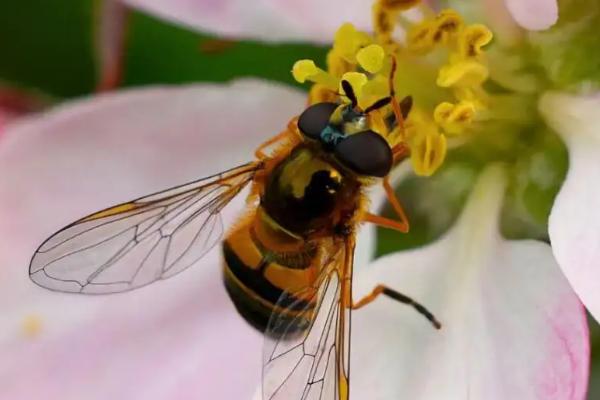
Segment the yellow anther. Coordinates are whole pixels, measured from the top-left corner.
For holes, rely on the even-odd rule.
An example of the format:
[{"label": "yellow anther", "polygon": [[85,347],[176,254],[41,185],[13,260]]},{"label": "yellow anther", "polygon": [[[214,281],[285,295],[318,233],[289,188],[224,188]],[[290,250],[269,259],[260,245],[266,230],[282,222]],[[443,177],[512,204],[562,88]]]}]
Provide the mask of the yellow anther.
[{"label": "yellow anther", "polygon": [[434,119],[448,134],[457,135],[463,133],[467,127],[474,119],[476,109],[475,106],[472,102],[463,101],[457,104],[454,104],[447,102],[440,103],[436,108],[434,112]]},{"label": "yellow anther", "polygon": [[383,8],[386,8],[392,10],[402,11],[407,10],[419,4],[421,0],[379,0],[379,2]]},{"label": "yellow anther", "polygon": [[326,61],[327,63],[328,71],[333,77],[340,78],[345,73],[353,70],[353,65],[346,61],[341,55],[333,49],[328,52]]},{"label": "yellow anther", "polygon": [[447,102],[445,102],[438,104],[439,105],[435,108],[434,115],[434,120],[439,124],[443,123],[445,121],[449,118],[451,114],[454,109],[455,105],[451,103]]},{"label": "yellow anther", "polygon": [[305,60],[300,60],[295,63],[293,67],[292,72],[294,79],[300,83],[304,83],[307,79],[323,71],[315,65],[314,60],[303,59]]},{"label": "yellow anther", "polygon": [[414,25],[408,32],[408,47],[413,51],[419,53],[425,53],[431,51],[436,44],[447,44],[463,28],[464,24],[462,17],[453,10],[447,9],[442,11],[432,20],[427,19],[418,24]]},{"label": "yellow anther", "polygon": [[378,1],[373,4],[372,13],[372,22],[375,32],[377,36],[380,41],[389,41],[394,28],[394,20],[397,15],[397,12],[384,7],[381,1]]},{"label": "yellow anther", "polygon": [[338,54],[349,62],[354,63],[356,60],[355,56],[359,49],[372,43],[372,38],[367,33],[359,31],[350,23],[345,23],[339,28],[334,37],[334,49]]},{"label": "yellow anther", "polygon": [[446,137],[442,134],[432,134],[430,135],[425,135],[422,141],[411,147],[411,159],[414,171],[417,175],[424,176],[431,176],[442,164],[445,158],[447,150],[447,146]]},{"label": "yellow anther", "polygon": [[312,105],[313,104],[323,102],[335,102],[337,99],[337,92],[323,85],[319,84],[313,84],[309,91],[308,99],[308,103]]},{"label": "yellow anther", "polygon": [[445,158],[447,150],[447,144],[446,137],[434,129],[430,129],[415,137],[410,145],[411,153],[411,160],[413,169],[417,175],[424,176],[431,176],[441,165]]},{"label": "yellow anther", "polygon": [[480,111],[484,109],[488,108],[489,97],[486,91],[480,86],[475,86],[471,87],[453,87],[454,96],[460,101],[470,102],[474,106],[476,110]]},{"label": "yellow anther", "polygon": [[448,43],[450,38],[462,29],[464,23],[460,15],[453,10],[447,9],[440,12],[440,14],[436,18],[434,24],[432,39],[435,43]]},{"label": "yellow anther", "polygon": [[371,78],[362,88],[362,92],[361,96],[359,100],[359,104],[362,109],[365,109],[376,101],[385,97],[389,96],[389,82],[388,77],[378,74]]},{"label": "yellow anther", "polygon": [[444,160],[446,155],[447,149],[446,136],[440,133],[436,124],[426,113],[417,108],[412,110],[405,125],[405,138],[410,148],[411,154],[411,163],[416,174],[422,176],[430,176],[440,167]]},{"label": "yellow anther", "polygon": [[415,53],[426,53],[432,50],[435,44],[433,38],[436,31],[436,28],[435,24],[427,20],[413,26],[408,32],[407,41],[408,48]]},{"label": "yellow anther", "polygon": [[372,44],[359,50],[356,55],[356,59],[361,67],[368,72],[372,73],[376,73],[382,68],[384,56],[385,56],[384,51],[382,47],[376,44]]},{"label": "yellow anther", "polygon": [[296,81],[302,83],[309,81],[320,84],[332,90],[337,90],[338,80],[327,72],[316,66],[312,60],[308,60],[300,60],[295,63],[292,69],[292,74]]},{"label": "yellow anther", "polygon": [[449,64],[440,68],[437,79],[437,84],[442,87],[463,86],[474,86],[482,84],[489,77],[489,72],[486,66],[474,60],[464,60]]},{"label": "yellow anther", "polygon": [[[352,88],[357,99],[360,100],[362,95],[363,88],[368,81],[368,79],[366,75],[362,73],[356,72],[347,72],[342,76],[342,80],[348,81],[352,87]],[[341,94],[347,95],[342,86],[341,87],[341,80],[339,90]]]},{"label": "yellow anther", "polygon": [[490,43],[493,37],[492,33],[485,25],[479,24],[472,24],[461,31],[459,41],[459,50],[461,55],[466,58],[479,56],[482,52],[482,47]]}]

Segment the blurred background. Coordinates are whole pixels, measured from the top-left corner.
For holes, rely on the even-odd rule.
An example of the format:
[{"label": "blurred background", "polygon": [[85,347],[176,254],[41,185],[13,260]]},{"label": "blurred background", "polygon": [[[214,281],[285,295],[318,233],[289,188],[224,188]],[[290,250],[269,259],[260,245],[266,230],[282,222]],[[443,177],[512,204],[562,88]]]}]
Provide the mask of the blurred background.
[{"label": "blurred background", "polygon": [[[100,79],[95,23],[99,13],[99,3],[91,0],[5,1],[0,2],[0,130],[3,119],[11,120],[25,113],[43,109],[64,101],[111,89],[113,83]],[[262,42],[234,40],[194,31],[136,11],[130,11],[127,16],[127,28],[123,48],[122,69],[118,77],[118,87],[136,87],[154,84],[176,84],[196,82],[222,82],[241,77],[256,77],[300,87],[293,79],[290,72],[292,64],[300,58],[314,59],[318,65],[324,65],[327,47],[310,44],[296,43],[267,44]],[[380,254],[421,245],[441,235],[448,227],[459,212],[472,181],[465,179],[465,186],[451,191],[451,198],[438,199],[446,205],[445,215],[432,215],[419,207],[417,187],[427,187],[431,190],[445,182],[444,175],[456,172],[456,165],[449,162],[439,173],[439,178],[417,184],[418,177],[405,181],[398,190],[411,216],[413,229],[402,243],[380,231],[377,249]],[[588,399],[600,399],[600,359],[597,355],[600,344],[600,326],[589,318],[592,346],[592,366]],[[476,165],[460,165],[467,176],[475,177]]]}]

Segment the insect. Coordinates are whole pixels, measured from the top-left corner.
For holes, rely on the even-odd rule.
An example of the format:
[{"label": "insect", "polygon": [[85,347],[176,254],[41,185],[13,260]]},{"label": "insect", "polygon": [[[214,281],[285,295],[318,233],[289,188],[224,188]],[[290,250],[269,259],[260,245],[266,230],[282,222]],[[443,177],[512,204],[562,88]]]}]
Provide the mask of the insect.
[{"label": "insect", "polygon": [[[312,105],[290,121],[286,129],[256,149],[256,160],[216,175],[111,207],[78,220],[54,234],[37,249],[30,263],[30,277],[38,285],[56,291],[90,294],[101,294],[127,291],[173,276],[196,263],[222,239],[223,231],[220,214],[225,206],[249,184],[250,190],[247,213],[231,228],[222,243],[224,285],[240,315],[253,326],[266,334],[263,367],[263,399],[304,399],[345,400],[349,399],[351,310],[365,306],[381,294],[412,306],[437,328],[441,325],[425,307],[391,288],[379,284],[368,296],[356,301],[352,298],[352,272],[356,230],[360,223],[373,223],[403,232],[408,230],[407,219],[388,181],[388,175],[393,165],[406,156],[406,148],[391,146],[382,135],[370,129],[369,116],[375,111],[392,103],[399,124],[410,113],[410,97],[398,103],[392,94],[361,111],[350,82],[341,81],[349,102],[325,102]],[[378,182],[382,183],[399,220],[389,219],[368,212],[364,188]]]}]

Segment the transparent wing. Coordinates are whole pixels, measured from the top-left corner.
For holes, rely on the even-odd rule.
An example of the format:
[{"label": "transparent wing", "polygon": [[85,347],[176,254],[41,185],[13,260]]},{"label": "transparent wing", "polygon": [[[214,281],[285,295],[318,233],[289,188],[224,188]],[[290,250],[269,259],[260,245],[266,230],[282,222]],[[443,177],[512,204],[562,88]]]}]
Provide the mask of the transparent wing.
[{"label": "transparent wing", "polygon": [[[264,400],[347,400],[349,396],[349,361],[351,286],[353,243],[347,243],[337,248],[323,265],[322,272],[314,287],[309,287],[300,292],[283,295],[277,304],[282,305],[283,313],[274,314],[267,329],[263,369],[263,383],[262,388]],[[297,301],[290,301],[291,297]]]},{"label": "transparent wing", "polygon": [[147,196],[94,213],[67,226],[49,238],[37,249],[30,263],[30,277],[36,284],[55,291],[97,294],[127,291],[176,274],[189,267],[205,255],[222,237],[223,229],[219,213],[253,178],[256,171],[261,168],[261,163],[249,163],[213,176]]}]

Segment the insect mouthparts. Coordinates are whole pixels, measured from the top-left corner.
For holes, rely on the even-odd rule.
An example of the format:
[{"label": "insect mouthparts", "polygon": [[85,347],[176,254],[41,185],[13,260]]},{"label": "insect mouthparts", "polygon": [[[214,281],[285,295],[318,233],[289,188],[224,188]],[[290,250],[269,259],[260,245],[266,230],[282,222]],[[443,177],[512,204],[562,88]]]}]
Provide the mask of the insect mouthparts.
[{"label": "insect mouthparts", "polygon": [[336,146],[344,139],[345,135],[334,128],[330,125],[327,125],[323,130],[320,135],[321,142],[326,145],[328,150],[332,150]]}]

